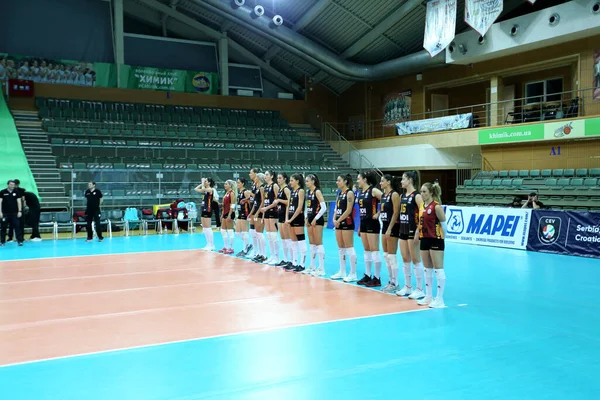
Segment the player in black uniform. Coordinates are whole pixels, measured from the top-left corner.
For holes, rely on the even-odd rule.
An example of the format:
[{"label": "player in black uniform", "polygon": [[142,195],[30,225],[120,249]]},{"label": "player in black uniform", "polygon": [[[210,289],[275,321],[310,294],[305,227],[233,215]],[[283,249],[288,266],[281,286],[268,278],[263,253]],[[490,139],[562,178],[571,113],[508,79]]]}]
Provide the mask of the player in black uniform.
[{"label": "player in black uniform", "polygon": [[293,245],[292,250],[292,261],[285,266],[286,271],[304,272],[304,263],[306,255],[306,245],[304,229],[305,224],[304,207],[305,196],[304,185],[304,178],[302,174],[293,174],[290,180],[290,184],[291,192],[288,204],[286,224],[290,226],[290,233]]},{"label": "player in black uniform", "polygon": [[244,243],[244,249],[235,256],[242,257],[247,255],[252,248],[249,235],[249,223],[248,218],[251,208],[251,200],[250,191],[245,188],[246,182],[246,178],[238,178],[237,183],[238,194],[237,207],[236,232],[242,239]]},{"label": "player in black uniform", "polygon": [[[405,279],[405,286],[395,293],[400,296],[407,296],[411,299],[416,300],[426,296],[423,290],[424,268],[421,258],[419,242],[415,242],[415,232],[417,228],[419,217],[419,208],[423,201],[421,196],[416,188],[420,188],[419,172],[414,171],[408,171],[403,174],[401,183],[404,190],[401,199],[400,222],[400,247],[403,263],[403,268]],[[412,289],[411,264],[411,260],[414,265],[416,281],[416,290]]]},{"label": "player in black uniform", "polygon": [[264,174],[260,173],[257,168],[253,168],[250,172],[249,176],[253,184],[251,190],[251,196],[253,199],[252,208],[248,218],[250,221],[250,232],[254,246],[255,256],[251,261],[262,262],[267,259],[265,255],[266,247],[266,242],[262,234],[264,230],[264,227],[262,219],[262,213],[260,213],[260,209],[262,206],[264,191],[263,187],[264,183]]},{"label": "player in black uniform", "polygon": [[346,278],[346,258],[348,257],[350,261],[351,275],[356,276],[356,255],[354,247],[354,233],[355,227],[353,214],[354,210],[355,196],[351,189],[353,184],[352,177],[348,174],[338,176],[336,183],[339,190],[336,201],[336,206],[334,214],[334,225],[336,229],[336,238],[338,246],[340,266],[340,271],[329,278],[336,280]]},{"label": "player in black uniform", "polygon": [[278,174],[277,178],[280,189],[276,200],[278,217],[278,228],[282,243],[283,252],[284,256],[282,261],[277,266],[281,267],[285,266],[291,261],[292,243],[290,236],[290,226],[285,223],[287,215],[288,200],[289,200],[291,193],[289,186],[289,179],[286,173],[283,172]]},{"label": "player in black uniform", "polygon": [[389,283],[382,290],[384,293],[395,294],[397,290],[397,251],[400,232],[399,218],[400,214],[400,194],[402,190],[400,182],[400,178],[386,174],[381,178],[380,185],[384,192],[382,199],[381,212],[382,231],[383,233],[382,244],[384,255],[384,260],[388,269]]},{"label": "player in black uniform", "polygon": [[208,251],[215,251],[213,232],[212,229],[212,215],[213,211],[212,209],[213,205],[212,204],[214,196],[214,189],[215,183],[212,178],[202,178],[201,184],[196,187],[195,191],[203,195],[201,209],[201,219],[203,230],[207,243],[203,250]]},{"label": "player in black uniform", "polygon": [[277,228],[278,213],[276,200],[280,190],[279,185],[275,181],[277,175],[272,171],[265,171],[265,182],[263,204],[261,210],[263,217],[262,219],[266,229],[266,235],[269,243],[270,257],[265,263],[271,265],[278,265],[280,262]]},{"label": "player in black uniform", "polygon": [[[325,276],[324,262],[325,254],[323,242],[324,215],[326,211],[326,204],[320,188],[320,182],[318,177],[314,174],[309,174],[306,178],[306,185],[307,189],[306,196],[306,224],[308,233],[310,248],[310,266],[304,272],[311,275],[318,276]],[[319,259],[319,267],[317,268],[316,263],[317,255]]]},{"label": "player in black uniform", "polygon": [[[381,228],[379,220],[379,215],[378,206],[382,196],[382,192],[375,187],[377,184],[377,174],[371,170],[358,175],[357,181],[359,188],[358,199],[358,203],[360,215],[360,225],[359,232],[364,248],[365,273],[362,279],[356,283],[360,285],[365,285],[368,283],[370,287],[377,287],[381,286],[380,280],[381,260],[379,247]],[[349,282],[356,281],[356,275],[346,277],[345,282]],[[375,272],[373,276],[371,274],[372,264],[375,264]]]}]

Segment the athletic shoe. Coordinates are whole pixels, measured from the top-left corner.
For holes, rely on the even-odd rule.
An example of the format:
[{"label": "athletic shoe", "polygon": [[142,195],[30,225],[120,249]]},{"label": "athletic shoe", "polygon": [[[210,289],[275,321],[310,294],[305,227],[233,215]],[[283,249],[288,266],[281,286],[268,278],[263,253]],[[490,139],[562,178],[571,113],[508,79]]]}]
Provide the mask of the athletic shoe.
[{"label": "athletic shoe", "polygon": [[208,245],[206,246],[200,250],[204,251],[212,251],[215,249]]},{"label": "athletic shoe", "polygon": [[304,273],[305,269],[305,267],[301,266],[295,266],[293,270],[293,272],[298,273]]},{"label": "athletic shoe", "polygon": [[34,242],[38,242],[42,241],[42,239],[40,238],[35,237],[37,238],[32,238],[31,241]]},{"label": "athletic shoe", "polygon": [[382,287],[382,292],[388,294],[395,294],[397,290],[397,286],[390,282],[383,288]]},{"label": "athletic shoe", "polygon": [[313,275],[313,274],[315,271],[315,269],[311,267],[310,267],[303,269],[303,273],[309,275]]},{"label": "athletic shoe", "polygon": [[326,272],[324,268],[319,268],[315,270],[314,269],[313,276],[320,277],[326,276]]},{"label": "athletic shoe", "polygon": [[[103,240],[103,238],[99,238],[98,241],[98,242],[102,242]],[[214,248],[213,249],[214,251]]]},{"label": "athletic shoe", "polygon": [[225,254],[227,254],[228,249],[224,247],[223,249],[222,247],[222,249],[218,251],[218,253]]},{"label": "athletic shoe", "polygon": [[418,305],[423,306],[429,306],[433,301],[433,297],[431,296],[425,296],[425,297],[417,302]]},{"label": "athletic shoe", "polygon": [[373,277],[370,281],[365,284],[366,287],[380,287],[381,285],[381,283],[380,278]]},{"label": "athletic shoe", "polygon": [[234,250],[232,249],[226,249],[226,250],[225,254],[229,254],[228,255],[234,254]]},{"label": "athletic shoe", "polygon": [[94,241],[91,239],[87,239],[86,242],[88,243]]},{"label": "athletic shoe", "polygon": [[335,280],[341,280],[346,278],[345,273],[339,272],[330,277],[330,279]]},{"label": "athletic shoe", "polygon": [[287,261],[281,260],[283,261],[281,261],[275,266],[280,267],[285,267],[287,265]]},{"label": "athletic shoe", "polygon": [[244,251],[246,250],[243,250],[241,251],[236,254],[236,257],[244,257],[248,254]]},{"label": "athletic shoe", "polygon": [[289,272],[293,270],[295,267],[291,262],[287,262],[285,266],[283,266],[283,268],[284,270]]},{"label": "athletic shoe", "polygon": [[23,242],[18,242],[18,246],[23,246]]},{"label": "athletic shoe", "polygon": [[429,305],[430,308],[445,308],[445,305],[443,299],[441,298],[436,297]]},{"label": "athletic shoe", "polygon": [[366,285],[367,283],[371,281],[371,277],[366,274],[364,274],[363,278],[356,283],[359,285]]},{"label": "athletic shoe", "polygon": [[409,299],[416,300],[420,299],[424,297],[425,297],[425,293],[421,290],[419,289],[415,289],[408,297]]},{"label": "athletic shoe", "polygon": [[355,282],[357,281],[357,277],[356,274],[351,274],[342,279],[344,282],[349,283]]},{"label": "athletic shoe", "polygon": [[[413,292],[411,287],[405,285],[403,288],[396,292],[396,295],[399,296],[408,296],[412,294]],[[422,295],[421,297],[423,297]]]}]

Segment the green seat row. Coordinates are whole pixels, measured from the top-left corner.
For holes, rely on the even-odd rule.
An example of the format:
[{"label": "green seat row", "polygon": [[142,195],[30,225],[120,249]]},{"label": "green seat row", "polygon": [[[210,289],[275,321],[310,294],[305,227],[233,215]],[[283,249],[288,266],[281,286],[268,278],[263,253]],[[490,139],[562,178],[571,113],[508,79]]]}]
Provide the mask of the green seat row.
[{"label": "green seat row", "polygon": [[508,170],[494,171],[491,173],[501,179],[514,178],[526,178],[539,179],[555,177],[556,178],[569,178],[578,177],[582,178],[589,177],[600,177],[600,168],[592,168],[588,170],[587,168],[580,168],[578,169],[546,169],[538,170],[540,169],[528,170]]}]

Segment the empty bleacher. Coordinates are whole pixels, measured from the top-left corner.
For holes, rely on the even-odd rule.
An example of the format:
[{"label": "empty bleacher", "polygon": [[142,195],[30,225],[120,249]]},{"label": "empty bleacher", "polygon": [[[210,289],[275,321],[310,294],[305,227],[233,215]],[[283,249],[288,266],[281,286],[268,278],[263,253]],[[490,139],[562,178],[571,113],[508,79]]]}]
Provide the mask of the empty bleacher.
[{"label": "empty bleacher", "polygon": [[553,209],[559,209],[585,211],[600,211],[600,168],[584,169],[581,169],[558,169],[485,171],[478,174],[472,179],[466,180],[463,185],[457,187],[457,203],[461,205],[490,206],[505,206],[512,202],[515,196],[525,197],[533,191],[537,192],[539,200],[546,206]]},{"label": "empty bleacher", "polygon": [[[37,98],[42,127],[47,134],[59,167],[66,194],[73,199],[74,209],[84,205],[82,196],[87,180],[95,180],[105,187],[105,204],[112,207],[139,206],[156,203],[158,198],[170,201],[178,197],[188,198],[193,195],[193,188],[203,176],[210,174],[222,186],[222,182],[235,176],[246,177],[251,167],[288,172],[317,173],[323,183],[323,193],[331,200],[336,192],[335,181],[338,174],[352,172],[346,163],[326,144],[313,135],[306,135],[282,119],[278,111],[269,111],[129,103]],[[71,173],[73,169],[77,174],[74,179]]]}]

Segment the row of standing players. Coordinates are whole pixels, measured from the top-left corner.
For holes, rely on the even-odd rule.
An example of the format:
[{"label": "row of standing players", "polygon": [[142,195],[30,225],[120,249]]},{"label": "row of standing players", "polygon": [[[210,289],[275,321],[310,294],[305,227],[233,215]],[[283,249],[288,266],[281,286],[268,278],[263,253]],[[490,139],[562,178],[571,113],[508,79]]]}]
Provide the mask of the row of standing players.
[{"label": "row of standing players", "polygon": [[[445,217],[440,198],[441,192],[439,185],[428,183],[419,186],[419,175],[417,171],[406,171],[401,178],[385,175],[380,180],[378,189],[377,174],[368,171],[359,174],[357,179],[358,189],[356,197],[352,189],[353,182],[351,175],[342,175],[337,178],[338,193],[334,211],[334,220],[340,265],[340,270],[329,278],[368,287],[381,287],[381,242],[389,279],[388,284],[382,288],[383,292],[417,300],[419,305],[440,308],[444,307],[445,272],[443,268]],[[236,256],[250,258],[255,262],[277,266],[289,271],[325,277],[323,240],[324,216],[327,209],[317,175],[295,174],[288,178],[287,174],[267,171],[263,174],[253,168],[248,175],[252,184],[251,190],[246,189],[246,179],[226,180],[221,223],[221,231],[225,245],[219,252],[232,255],[235,232],[244,241],[244,249]],[[202,227],[207,241],[206,251],[215,251],[211,220],[215,181],[205,177],[195,190],[203,195],[201,210]],[[360,214],[359,234],[364,250],[365,274],[359,281],[357,275],[357,257],[354,247],[355,227],[352,209],[356,201]],[[404,285],[399,284],[397,253],[399,247],[403,263]],[[310,246],[309,267],[305,266],[307,249],[305,226]],[[433,297],[433,274],[437,281],[437,294]],[[279,238],[283,249],[283,258],[279,257]],[[270,248],[270,258],[266,256],[267,240]],[[414,269],[416,287],[411,283]],[[347,260],[350,264],[350,274],[347,273]]]}]

